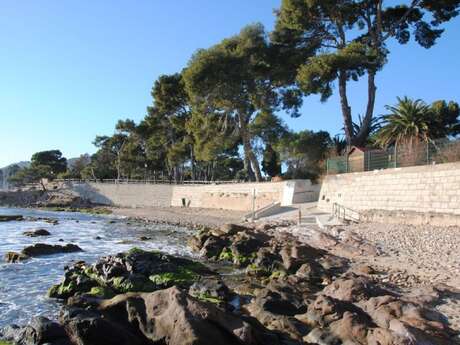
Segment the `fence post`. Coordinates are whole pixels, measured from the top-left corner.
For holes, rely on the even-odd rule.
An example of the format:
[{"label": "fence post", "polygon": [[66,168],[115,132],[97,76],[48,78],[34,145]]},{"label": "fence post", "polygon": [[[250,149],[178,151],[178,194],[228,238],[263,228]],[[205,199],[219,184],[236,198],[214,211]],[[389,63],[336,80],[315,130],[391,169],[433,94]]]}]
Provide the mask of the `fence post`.
[{"label": "fence post", "polygon": [[429,165],[429,141],[427,141],[426,146],[427,150],[426,148],[426,155],[427,153],[426,158],[426,164]]},{"label": "fence post", "polygon": [[256,221],[255,220],[255,204],[256,194],[256,190],[257,189],[253,188],[252,199],[252,222]]},{"label": "fence post", "polygon": [[395,143],[394,148],[394,168],[397,168],[397,143]]}]

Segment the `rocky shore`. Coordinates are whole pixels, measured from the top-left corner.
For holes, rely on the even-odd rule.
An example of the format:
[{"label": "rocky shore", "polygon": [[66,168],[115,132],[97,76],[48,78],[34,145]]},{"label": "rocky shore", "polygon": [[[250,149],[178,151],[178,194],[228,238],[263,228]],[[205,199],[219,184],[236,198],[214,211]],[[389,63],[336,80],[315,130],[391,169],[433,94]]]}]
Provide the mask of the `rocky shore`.
[{"label": "rocky shore", "polygon": [[[0,191],[0,206],[6,207],[29,208],[49,210],[49,211],[76,212],[96,214],[108,214],[112,213],[109,208],[100,205],[94,204],[76,194],[70,189],[54,189],[45,191],[41,190]],[[2,221],[1,216],[0,221]]]},{"label": "rocky shore", "polygon": [[93,266],[80,261],[66,268],[62,283],[49,288],[49,296],[60,299],[64,304],[58,321],[53,321],[43,318],[36,318],[26,327],[10,326],[2,330],[3,339],[21,344],[150,344],[180,345],[185,344],[331,344],[413,345],[418,344],[459,344],[458,329],[437,307],[459,291],[449,285],[412,283],[400,284],[398,278],[389,278],[388,273],[372,262],[386,256],[386,248],[355,231],[336,228],[326,232],[313,228],[298,227],[288,221],[246,225],[226,225],[218,227],[203,227],[190,238],[189,245],[201,258],[200,262],[161,253],[133,249],[127,252],[101,258]]}]

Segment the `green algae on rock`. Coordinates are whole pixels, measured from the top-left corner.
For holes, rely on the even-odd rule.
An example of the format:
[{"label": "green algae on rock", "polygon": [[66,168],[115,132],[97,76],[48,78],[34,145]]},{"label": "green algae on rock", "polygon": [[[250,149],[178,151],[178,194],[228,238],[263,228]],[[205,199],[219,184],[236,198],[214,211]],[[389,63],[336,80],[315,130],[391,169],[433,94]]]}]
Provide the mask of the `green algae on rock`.
[{"label": "green algae on rock", "polygon": [[122,293],[133,292],[151,292],[173,286],[177,286],[187,288],[201,278],[208,276],[215,276],[216,274],[204,265],[184,258],[176,257],[156,251],[146,251],[134,248],[126,252],[111,256],[104,257],[90,267],[83,262],[77,263],[72,267],[66,269],[64,280],[59,284],[52,287],[48,293],[50,297],[65,299],[73,296],[84,295],[106,298]]}]

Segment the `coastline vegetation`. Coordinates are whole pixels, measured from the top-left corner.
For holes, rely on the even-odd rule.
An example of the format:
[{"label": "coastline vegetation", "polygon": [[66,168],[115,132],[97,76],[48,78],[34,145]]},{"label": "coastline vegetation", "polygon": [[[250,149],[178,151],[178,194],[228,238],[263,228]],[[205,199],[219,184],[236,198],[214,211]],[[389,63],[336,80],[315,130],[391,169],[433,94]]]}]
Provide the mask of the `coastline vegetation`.
[{"label": "coastline vegetation", "polygon": [[[407,97],[399,98],[397,106],[386,106],[388,114],[376,115],[375,102],[378,94],[376,78],[390,59],[391,47],[390,42],[404,45],[412,41],[427,49],[432,48],[441,37],[445,29],[443,25],[458,15],[459,0],[428,0],[407,2],[399,1],[389,6],[381,1],[313,1],[283,0],[277,11],[275,29],[268,33],[261,24],[247,25],[236,35],[224,39],[209,48],[196,50],[183,71],[158,77],[151,90],[152,104],[147,107],[144,119],[138,123],[128,119],[118,121],[113,135],[97,136],[94,141],[97,151],[94,155],[83,155],[68,164],[59,150],[40,152],[33,156],[29,167],[18,168],[9,180],[14,186],[38,182],[43,178],[167,180],[171,182],[229,180],[260,181],[277,177],[318,179],[324,172],[326,158],[342,154],[353,146],[384,147],[443,138],[453,138],[460,134],[458,103],[440,100],[430,105]],[[312,131],[307,129],[297,132],[290,130],[282,119],[283,114],[298,118],[304,98],[318,94],[324,103],[336,92],[340,100],[339,114],[343,123],[343,133],[333,136],[326,131]],[[348,98],[349,89],[359,81],[367,84],[366,107],[360,112],[353,109]]]}]

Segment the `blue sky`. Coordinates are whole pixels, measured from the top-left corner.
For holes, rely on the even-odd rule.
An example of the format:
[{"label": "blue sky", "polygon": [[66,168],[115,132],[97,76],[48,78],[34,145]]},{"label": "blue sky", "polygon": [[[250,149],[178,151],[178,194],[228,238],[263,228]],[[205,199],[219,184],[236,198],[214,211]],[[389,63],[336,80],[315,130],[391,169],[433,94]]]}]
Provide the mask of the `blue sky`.
[{"label": "blue sky", "polygon": [[[270,30],[274,23],[273,9],[279,6],[280,0],[234,0],[230,1],[200,0],[191,1],[185,0],[168,1],[158,0],[81,0],[77,1],[63,0],[1,0],[0,5],[0,167],[16,161],[28,160],[35,151],[59,148],[69,158],[87,152],[95,152],[91,142],[97,134],[111,134],[117,119],[130,117],[138,121],[145,115],[145,107],[151,103],[150,89],[158,75],[180,71],[196,49],[207,47],[237,32],[246,24],[261,22]],[[430,101],[441,99],[460,101],[460,18],[447,25],[446,33],[434,48],[426,50],[413,44],[402,46],[393,45],[389,63],[376,79],[379,86],[376,113],[383,113],[385,104],[393,104],[397,96],[405,95]],[[340,132],[341,122],[338,99],[335,95],[325,104],[320,103],[317,97],[306,99],[300,119],[283,118],[292,129],[325,129],[334,134]],[[350,90],[350,97],[355,114],[363,111],[366,97],[364,85],[357,83]]]}]

